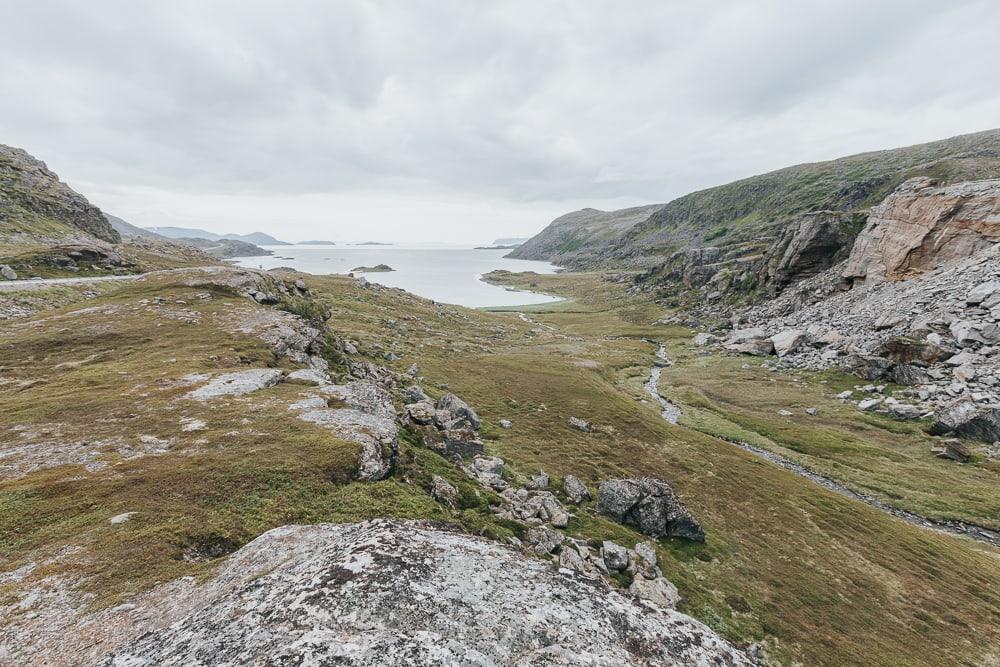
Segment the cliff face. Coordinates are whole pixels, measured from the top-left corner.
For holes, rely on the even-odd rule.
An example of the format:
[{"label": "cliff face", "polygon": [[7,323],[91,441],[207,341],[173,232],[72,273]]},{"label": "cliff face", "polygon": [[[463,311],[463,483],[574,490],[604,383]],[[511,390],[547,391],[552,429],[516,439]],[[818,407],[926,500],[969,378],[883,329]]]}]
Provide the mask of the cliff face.
[{"label": "cliff face", "polygon": [[1000,241],[1000,180],[973,181],[938,188],[930,178],[915,178],[904,183],[872,211],[864,229],[857,238],[842,276],[854,286],[901,279],[935,267],[942,262],[967,257]]},{"label": "cliff face", "polygon": [[65,184],[42,162],[21,149],[0,145],[0,221],[9,229],[3,230],[28,237],[58,238],[77,230],[107,243],[119,243],[121,238],[98,208]]}]

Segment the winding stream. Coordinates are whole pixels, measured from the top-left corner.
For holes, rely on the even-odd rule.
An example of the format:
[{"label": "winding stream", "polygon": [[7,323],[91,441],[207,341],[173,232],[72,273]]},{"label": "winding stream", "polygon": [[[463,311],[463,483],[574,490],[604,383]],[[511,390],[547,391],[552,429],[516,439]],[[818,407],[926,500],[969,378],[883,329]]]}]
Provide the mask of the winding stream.
[{"label": "winding stream", "polygon": [[[744,442],[715,436],[724,441],[838,494],[864,503],[883,512],[918,526],[951,534],[964,536],[1000,547],[1000,532],[973,524],[955,520],[949,521],[937,521],[897,508],[868,495],[857,492],[827,477],[813,471],[780,455]],[[663,367],[673,365],[663,344],[652,340],[648,341],[659,346],[656,355],[657,360],[651,368],[650,377],[644,386],[645,391],[660,405],[662,418],[672,424],[677,424],[681,413],[680,408],[659,394],[658,387]]]},{"label": "winding stream", "polygon": [[667,354],[665,345],[660,344],[655,356],[659,361],[652,366],[649,380],[645,383],[644,388],[647,393],[660,405],[661,411],[661,417],[672,424],[677,424],[681,411],[676,405],[661,396],[658,391],[658,387],[663,367],[673,365]]}]

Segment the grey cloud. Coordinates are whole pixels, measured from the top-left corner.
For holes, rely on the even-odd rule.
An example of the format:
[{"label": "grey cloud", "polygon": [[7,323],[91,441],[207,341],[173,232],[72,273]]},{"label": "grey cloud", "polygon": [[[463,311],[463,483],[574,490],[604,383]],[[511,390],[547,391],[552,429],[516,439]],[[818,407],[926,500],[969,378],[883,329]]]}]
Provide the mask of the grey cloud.
[{"label": "grey cloud", "polygon": [[661,201],[697,188],[787,164],[987,128],[1000,119],[1000,97],[993,84],[1000,57],[994,43],[1000,7],[992,2],[777,2],[466,2],[458,0],[412,2],[204,2],[5,0],[0,3],[0,34],[6,53],[0,73],[0,141],[18,144],[46,159],[70,180],[95,184],[107,194],[123,188],[234,197],[289,197],[397,192],[439,200],[481,198],[494,206],[559,208],[560,202]]}]

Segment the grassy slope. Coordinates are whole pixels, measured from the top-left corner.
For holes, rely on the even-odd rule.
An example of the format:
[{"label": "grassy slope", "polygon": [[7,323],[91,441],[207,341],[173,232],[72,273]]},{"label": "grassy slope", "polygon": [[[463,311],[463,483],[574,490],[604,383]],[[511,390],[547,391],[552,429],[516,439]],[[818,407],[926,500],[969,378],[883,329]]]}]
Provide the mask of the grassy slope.
[{"label": "grassy slope", "polygon": [[[624,300],[615,287],[589,276],[532,277],[573,298],[525,323],[514,316],[438,306],[394,290],[360,290],[347,279],[306,277],[332,311],[330,325],[340,334],[396,350],[398,372],[417,362],[431,393],[441,393],[443,383],[479,409],[488,450],[509,460],[518,476],[543,468],[552,475],[577,474],[592,486],[608,476],[651,474],[671,479],[709,534],[704,546],[665,541],[659,547],[664,569],[685,596],[681,607],[737,641],[766,640],[770,654],[783,664],[947,665],[995,663],[1000,633],[1000,562],[995,551],[970,542],[921,530],[827,491],[696,430],[664,423],[640,393],[654,349],[642,337],[684,337],[685,331],[649,324],[661,314],[651,305]],[[404,438],[401,470],[393,479],[372,485],[347,482],[355,448],[288,416],[284,406],[300,392],[290,384],[204,407],[174,400],[183,390],[168,382],[189,372],[281,363],[254,338],[223,335],[211,316],[245,304],[221,293],[209,301],[194,300],[192,289],[127,285],[95,302],[123,308],[113,317],[93,312],[0,336],[0,374],[18,383],[0,385],[0,434],[11,438],[15,424],[59,422],[63,434],[93,440],[149,434],[177,440],[165,455],[122,461],[109,457],[112,468],[90,472],[77,465],[53,468],[0,484],[0,555],[11,567],[76,544],[82,551],[49,567],[88,576],[85,586],[105,605],[159,581],[208,568],[177,558],[189,544],[217,541],[234,546],[273,526],[296,521],[349,521],[377,515],[449,517],[474,531],[501,537],[517,529],[494,521],[462,475],[441,459]],[[199,324],[185,324],[139,307],[138,300],[162,293],[204,313]],[[569,529],[587,537],[636,542],[638,534],[582,511]],[[463,509],[452,514],[431,501],[425,486],[431,473],[443,474],[463,489]],[[606,433],[583,434],[566,426],[572,414],[612,428]],[[210,430],[188,433],[180,430],[180,416],[205,418]],[[111,527],[106,519],[122,511],[142,512],[127,524]],[[515,422],[510,431],[495,425],[503,417]]]},{"label": "grassy slope", "polygon": [[[582,267],[635,261],[647,256],[666,256],[686,245],[716,245],[741,242],[759,245],[763,238],[771,237],[790,217],[803,212],[827,209],[861,212],[880,201],[904,180],[916,176],[930,176],[946,182],[1000,177],[1000,130],[990,130],[914,146],[860,154],[828,161],[798,165],[699,191],[677,198],[623,234],[612,237],[600,233],[587,239],[575,237],[572,251],[564,257],[558,250],[546,257],[557,263],[569,258],[574,266]],[[544,230],[536,239],[543,239],[551,230]]]}]

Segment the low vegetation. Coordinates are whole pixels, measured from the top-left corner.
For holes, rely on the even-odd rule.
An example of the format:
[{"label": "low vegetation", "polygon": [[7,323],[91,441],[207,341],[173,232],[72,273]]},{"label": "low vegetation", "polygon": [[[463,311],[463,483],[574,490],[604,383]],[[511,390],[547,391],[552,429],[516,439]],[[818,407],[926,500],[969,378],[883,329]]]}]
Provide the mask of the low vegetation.
[{"label": "low vegetation", "polygon": [[[487,452],[505,458],[513,476],[577,474],[592,489],[609,477],[652,475],[672,481],[709,536],[704,545],[662,540],[659,548],[664,574],[679,586],[685,610],[738,643],[762,642],[774,664],[988,664],[1000,659],[1000,553],[988,546],[914,527],[773,466],[714,436],[737,434],[823,467],[831,475],[929,514],[986,519],[996,515],[995,470],[984,464],[961,467],[919,456],[923,435],[843,409],[831,396],[848,380],[829,376],[778,377],[742,366],[739,359],[698,357],[684,345],[690,331],[654,323],[667,313],[594,274],[494,275],[493,280],[565,296],[566,300],[513,313],[476,311],[434,303],[387,287],[363,287],[350,278],[304,276],[313,297],[282,307],[315,320],[324,317],[331,336],[359,341],[362,357],[401,373],[416,363],[428,393],[455,392],[479,411]],[[206,575],[218,558],[270,528],[287,523],[358,520],[375,516],[422,517],[450,520],[474,532],[501,539],[518,535],[520,528],[492,517],[489,495],[404,430],[398,471],[376,484],[351,481],[357,448],[302,420],[286,409],[306,388],[288,383],[240,397],[204,403],[184,399],[184,376],[264,366],[295,367],[251,334],[234,332],[233,318],[268,309],[228,292],[185,287],[164,276],[151,282],[121,284],[86,303],[61,306],[0,329],[0,433],[9,448],[28,447],[46,453],[45,467],[6,475],[0,485],[0,553],[10,569],[37,562],[33,577],[58,575],[92,596],[90,606],[108,606],[178,575]],[[665,341],[678,363],[664,374],[662,392],[684,404],[687,421],[676,427],[663,421],[643,391],[655,349],[650,340]],[[582,508],[566,530],[589,539],[613,539],[632,546],[641,536]],[[451,511],[431,499],[430,476],[442,475],[460,490],[459,508]],[[764,420],[777,405],[795,407],[818,405],[817,419]],[[569,428],[568,417],[584,417],[598,428],[591,434]],[[756,409],[736,387],[736,379],[765,398]],[[110,518],[136,511],[127,522],[112,525]],[[9,601],[14,590],[6,583],[0,592]],[[911,492],[926,481],[928,494]]]}]

